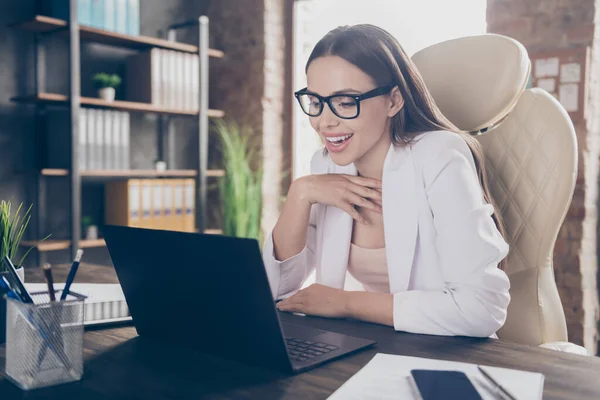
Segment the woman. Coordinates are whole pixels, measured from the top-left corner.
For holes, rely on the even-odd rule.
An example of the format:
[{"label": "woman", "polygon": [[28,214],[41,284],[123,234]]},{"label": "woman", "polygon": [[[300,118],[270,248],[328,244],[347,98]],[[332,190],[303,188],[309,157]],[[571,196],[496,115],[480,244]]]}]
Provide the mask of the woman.
[{"label": "woman", "polygon": [[[317,43],[306,65],[307,88],[294,93],[312,126],[325,143],[325,149],[316,153],[311,160],[311,175],[295,180],[291,186],[279,220],[266,241],[263,256],[271,288],[279,310],[329,317],[352,318],[392,326],[397,330],[425,334],[491,337],[504,323],[509,302],[509,281],[502,268],[509,248],[503,237],[502,225],[487,188],[482,152],[476,140],[456,128],[441,114],[412,62],[395,39],[385,31],[369,24],[333,29]],[[343,291],[347,271],[364,285],[365,291]],[[316,283],[302,290],[301,285],[316,268]]]}]

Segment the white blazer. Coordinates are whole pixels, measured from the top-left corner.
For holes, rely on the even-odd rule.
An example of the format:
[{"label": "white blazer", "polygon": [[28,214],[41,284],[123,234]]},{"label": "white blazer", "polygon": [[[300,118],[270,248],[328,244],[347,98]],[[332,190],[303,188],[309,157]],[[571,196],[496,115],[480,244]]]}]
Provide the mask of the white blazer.
[{"label": "white blazer", "polygon": [[[456,134],[445,131],[432,131],[420,135],[415,144],[401,148],[391,145],[384,163],[382,187],[384,233],[390,289],[393,294],[393,319],[395,330],[426,334],[484,337],[495,336],[495,332],[504,324],[510,297],[508,276],[498,268],[499,262],[507,256],[509,247],[498,231],[492,218],[493,207],[484,201],[473,158],[465,141]],[[300,253],[284,261],[277,261],[274,256],[272,234],[268,236],[263,249],[263,257],[273,297],[279,299],[290,296],[299,290],[306,278],[316,269],[316,282],[335,288],[344,288],[354,219],[337,207],[316,204],[312,206],[306,246]],[[333,173],[358,174],[353,164],[343,167],[334,164],[328,156],[319,151],[311,159],[311,174]]]}]

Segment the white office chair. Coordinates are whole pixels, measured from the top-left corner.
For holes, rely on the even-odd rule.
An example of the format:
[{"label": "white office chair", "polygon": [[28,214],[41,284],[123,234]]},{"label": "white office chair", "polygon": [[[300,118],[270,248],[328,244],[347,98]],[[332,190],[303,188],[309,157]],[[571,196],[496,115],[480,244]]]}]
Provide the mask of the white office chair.
[{"label": "white office chair", "polygon": [[567,113],[556,99],[541,89],[526,89],[530,68],[530,62],[526,49],[518,42],[508,37],[494,34],[485,34],[446,41],[421,50],[412,57],[441,111],[460,129],[471,132],[485,132],[477,136],[484,149],[488,181],[490,189],[503,217],[510,247],[506,271],[511,283],[511,299],[506,323],[497,335],[502,339],[580,354],[588,354],[587,349],[568,342],[565,318],[554,277],[553,264],[553,253],[555,241],[570,204],[577,175],[577,145],[574,127]]}]

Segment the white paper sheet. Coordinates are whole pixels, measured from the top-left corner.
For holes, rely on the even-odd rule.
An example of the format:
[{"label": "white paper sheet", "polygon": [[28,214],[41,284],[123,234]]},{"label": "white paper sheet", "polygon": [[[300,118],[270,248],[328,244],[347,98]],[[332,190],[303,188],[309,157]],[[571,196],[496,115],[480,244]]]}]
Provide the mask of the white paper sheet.
[{"label": "white paper sheet", "polygon": [[555,79],[551,78],[546,78],[544,79],[539,79],[537,82],[537,87],[541,88],[549,93],[554,93],[556,90],[555,83]]},{"label": "white paper sheet", "polygon": [[578,111],[579,88],[578,84],[571,83],[567,84],[561,84],[559,87],[559,101],[563,106],[567,112],[574,112]]},{"label": "white paper sheet", "polygon": [[[493,392],[493,387],[478,370],[476,364],[463,363],[439,360],[377,353],[371,361],[330,396],[330,400],[359,400],[413,399],[417,398],[408,379],[411,369],[449,370],[463,371],[469,377],[484,400],[493,400],[498,399],[498,395]],[[531,400],[541,399],[543,393],[544,375],[537,373],[481,365],[485,370],[511,393],[516,399]]]},{"label": "white paper sheet", "polygon": [[567,64],[563,64],[560,69],[561,70],[560,75],[560,79],[561,83],[579,83],[581,76],[581,67],[579,63],[569,63]]},{"label": "white paper sheet", "polygon": [[538,59],[535,62],[535,78],[559,76],[559,59],[556,57],[550,57],[552,58]]}]

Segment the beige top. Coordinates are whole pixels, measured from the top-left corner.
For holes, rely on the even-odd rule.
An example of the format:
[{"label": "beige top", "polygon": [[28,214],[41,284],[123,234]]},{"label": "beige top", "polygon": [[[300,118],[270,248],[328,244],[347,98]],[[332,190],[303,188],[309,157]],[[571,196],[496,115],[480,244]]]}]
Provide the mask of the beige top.
[{"label": "beige top", "polygon": [[358,281],[363,285],[366,291],[373,292],[378,292],[389,293],[390,289],[385,248],[373,249],[363,248],[351,243],[351,247],[349,255],[348,267],[347,271]]}]

